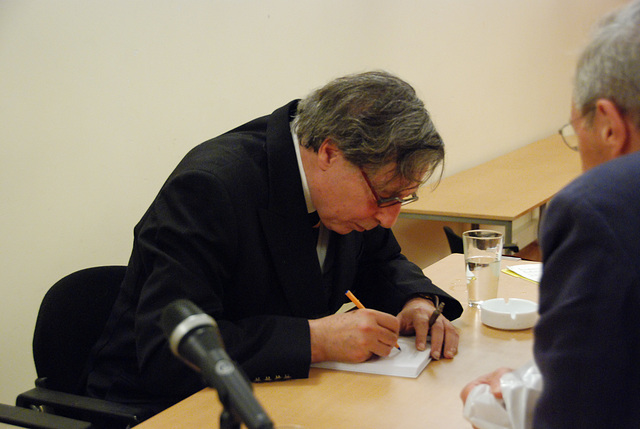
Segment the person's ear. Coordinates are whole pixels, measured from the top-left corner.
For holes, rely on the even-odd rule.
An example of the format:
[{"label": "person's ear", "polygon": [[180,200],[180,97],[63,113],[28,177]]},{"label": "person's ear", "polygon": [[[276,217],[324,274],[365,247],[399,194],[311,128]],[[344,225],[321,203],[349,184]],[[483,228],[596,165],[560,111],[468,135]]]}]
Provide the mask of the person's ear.
[{"label": "person's ear", "polygon": [[341,155],[341,152],[334,141],[330,138],[326,138],[321,144],[319,148],[317,153],[318,157],[318,165],[322,170],[326,170],[331,166],[338,160]]},{"label": "person's ear", "polygon": [[630,146],[630,131],[625,117],[615,103],[607,99],[599,99],[596,103],[596,107],[594,121],[594,126],[596,126],[600,139],[603,144],[609,159],[613,159],[622,155],[626,154]]}]

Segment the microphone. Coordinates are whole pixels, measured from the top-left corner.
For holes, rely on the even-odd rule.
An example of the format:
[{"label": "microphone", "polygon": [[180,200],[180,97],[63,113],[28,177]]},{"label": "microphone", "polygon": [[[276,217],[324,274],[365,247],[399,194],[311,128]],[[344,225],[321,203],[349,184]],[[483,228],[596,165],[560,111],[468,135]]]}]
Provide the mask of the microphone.
[{"label": "microphone", "polygon": [[252,391],[252,386],[246,377],[226,353],[216,321],[190,301],[185,299],[181,299],[173,302],[164,308],[161,319],[161,325],[173,353],[195,369],[200,371],[207,384],[216,389],[222,404],[243,421],[249,429],[273,429],[273,423],[255,397]]}]

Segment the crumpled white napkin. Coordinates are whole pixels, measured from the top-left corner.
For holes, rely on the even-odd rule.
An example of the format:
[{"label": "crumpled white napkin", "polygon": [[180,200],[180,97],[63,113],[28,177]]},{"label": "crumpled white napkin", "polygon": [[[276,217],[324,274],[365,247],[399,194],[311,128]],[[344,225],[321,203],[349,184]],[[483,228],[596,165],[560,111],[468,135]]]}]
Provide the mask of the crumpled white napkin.
[{"label": "crumpled white napkin", "polygon": [[530,429],[532,425],[533,410],[542,390],[542,378],[536,364],[532,361],[512,372],[504,374],[500,380],[503,399],[499,400],[493,396],[488,385],[484,384],[476,386],[469,394],[463,410],[464,417],[479,429]]}]

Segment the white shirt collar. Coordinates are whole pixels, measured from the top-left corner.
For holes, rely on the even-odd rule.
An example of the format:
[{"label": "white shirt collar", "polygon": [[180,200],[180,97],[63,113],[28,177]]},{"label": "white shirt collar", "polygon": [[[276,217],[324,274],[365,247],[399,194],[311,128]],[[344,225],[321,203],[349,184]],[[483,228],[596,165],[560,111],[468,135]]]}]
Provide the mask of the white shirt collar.
[{"label": "white shirt collar", "polygon": [[293,141],[300,174],[306,206],[309,214],[317,210],[316,209],[312,201],[308,184],[301,157],[299,140],[295,132],[296,118],[290,124],[291,133]]},{"label": "white shirt collar", "polygon": [[[298,138],[295,132],[296,119],[290,123],[291,132],[297,159],[306,205],[308,213],[316,212],[316,209],[311,199],[308,184],[301,159],[300,146]],[[324,265],[326,258],[330,237],[330,232],[321,222],[320,224],[318,234],[318,238],[316,246],[316,250],[321,270],[323,273],[325,269]]]}]

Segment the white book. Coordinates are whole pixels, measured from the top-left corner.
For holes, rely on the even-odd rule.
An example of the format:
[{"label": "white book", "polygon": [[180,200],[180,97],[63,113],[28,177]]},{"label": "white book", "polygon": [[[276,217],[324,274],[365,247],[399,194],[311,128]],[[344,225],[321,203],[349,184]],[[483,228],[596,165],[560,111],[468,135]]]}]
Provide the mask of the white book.
[{"label": "white book", "polygon": [[385,375],[413,378],[417,378],[430,361],[430,349],[429,344],[424,351],[418,351],[415,346],[415,337],[401,337],[397,340],[401,350],[394,348],[387,357],[379,357],[375,356],[365,362],[359,363],[352,363],[334,362],[330,361],[313,364],[310,366],[318,368]]}]

